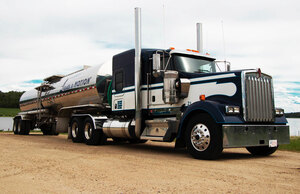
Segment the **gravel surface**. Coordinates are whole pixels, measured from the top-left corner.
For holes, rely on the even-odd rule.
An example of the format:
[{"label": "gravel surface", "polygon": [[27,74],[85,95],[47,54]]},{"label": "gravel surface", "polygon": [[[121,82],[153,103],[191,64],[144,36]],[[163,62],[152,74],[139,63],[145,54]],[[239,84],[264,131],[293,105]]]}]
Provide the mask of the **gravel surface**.
[{"label": "gravel surface", "polygon": [[300,193],[300,153],[284,151],[278,151],[268,157],[253,157],[244,149],[225,149],[220,159],[213,161],[195,160],[184,150],[174,150],[174,143],[147,142],[143,144],[116,143],[109,141],[105,146],[89,146],[71,142],[66,135],[52,136],[43,136],[39,134],[34,134],[27,136],[16,135],[1,132],[0,137],[0,193],[96,193],[216,193]]}]

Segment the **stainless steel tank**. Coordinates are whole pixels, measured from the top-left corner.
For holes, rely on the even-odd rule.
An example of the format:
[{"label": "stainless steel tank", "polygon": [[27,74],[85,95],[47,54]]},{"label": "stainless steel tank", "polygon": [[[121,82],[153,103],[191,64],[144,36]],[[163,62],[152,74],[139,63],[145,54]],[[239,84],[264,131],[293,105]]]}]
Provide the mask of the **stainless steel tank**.
[{"label": "stainless steel tank", "polygon": [[[79,105],[92,104],[97,104],[101,107],[105,107],[107,104],[103,102],[107,91],[107,85],[111,77],[112,64],[111,61],[97,66],[87,68],[70,74],[63,77],[58,81],[54,83],[49,84],[54,88],[46,92],[42,92],[41,96],[42,108],[52,108],[55,112],[64,107],[75,106]],[[38,100],[38,92],[35,88],[31,90],[26,92],[21,96],[20,101],[20,107],[21,111],[25,111],[34,110],[38,108],[37,104]]]}]

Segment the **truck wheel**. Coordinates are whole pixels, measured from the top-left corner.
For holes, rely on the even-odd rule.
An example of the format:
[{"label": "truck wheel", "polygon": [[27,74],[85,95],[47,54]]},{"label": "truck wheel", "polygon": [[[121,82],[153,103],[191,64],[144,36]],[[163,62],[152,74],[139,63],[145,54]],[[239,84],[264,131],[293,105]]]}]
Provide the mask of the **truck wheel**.
[{"label": "truck wheel", "polygon": [[83,125],[82,121],[77,118],[73,118],[75,119],[72,119],[71,126],[71,135],[72,141],[76,143],[80,143],[83,142]]},{"label": "truck wheel", "polygon": [[45,135],[49,135],[49,131],[50,131],[49,127],[51,127],[47,124],[44,124],[39,127],[41,130],[44,136]]},{"label": "truck wheel", "polygon": [[263,156],[267,156],[272,154],[277,150],[278,146],[276,147],[260,146],[256,146],[258,147],[246,147],[246,148],[252,155]]},{"label": "truck wheel", "polygon": [[42,130],[43,135],[56,135],[60,134],[56,132],[55,124],[51,124],[47,123],[49,124],[43,124],[41,127],[40,125],[41,132]]},{"label": "truck wheel", "polygon": [[19,134],[19,129],[18,131],[19,120],[21,119],[17,118],[14,120],[13,129],[14,134]]},{"label": "truck wheel", "polygon": [[30,131],[29,121],[30,123],[30,121],[19,119],[18,129],[18,133],[21,135],[28,135]]},{"label": "truck wheel", "polygon": [[198,114],[190,118],[188,122],[187,127],[185,133],[185,138],[188,152],[196,159],[216,159],[221,153],[223,149],[222,142],[222,137],[221,130],[220,126],[216,124],[212,118],[206,114]]},{"label": "truck wheel", "polygon": [[91,118],[90,119],[89,117],[85,119],[84,124],[84,140],[87,145],[101,145],[105,143],[107,139],[105,135],[102,130],[103,129],[96,129],[94,128],[94,124]]}]

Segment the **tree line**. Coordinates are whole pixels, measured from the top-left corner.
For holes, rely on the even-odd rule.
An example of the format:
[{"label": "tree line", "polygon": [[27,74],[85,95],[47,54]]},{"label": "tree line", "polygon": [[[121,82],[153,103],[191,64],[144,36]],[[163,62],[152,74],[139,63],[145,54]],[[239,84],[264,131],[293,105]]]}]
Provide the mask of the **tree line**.
[{"label": "tree line", "polygon": [[5,92],[1,92],[0,90],[0,107],[3,108],[19,108],[19,100],[21,96],[24,92],[13,91]]},{"label": "tree line", "polygon": [[300,112],[293,112],[291,113],[285,113],[286,118],[300,118]]}]

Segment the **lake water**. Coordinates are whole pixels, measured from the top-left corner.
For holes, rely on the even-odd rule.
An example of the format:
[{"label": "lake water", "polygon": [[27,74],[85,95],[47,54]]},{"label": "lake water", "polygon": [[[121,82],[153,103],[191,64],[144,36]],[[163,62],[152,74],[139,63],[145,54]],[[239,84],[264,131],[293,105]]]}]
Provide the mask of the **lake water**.
[{"label": "lake water", "polygon": [[8,131],[12,131],[13,127],[13,117],[0,117],[0,130]]},{"label": "lake water", "polygon": [[[286,120],[288,120],[288,123],[290,127],[290,136],[300,136],[300,119],[298,118],[290,118]],[[8,131],[12,131],[13,125],[13,118],[11,117],[0,117],[0,130]]]},{"label": "lake water", "polygon": [[288,118],[287,121],[288,119],[288,124],[290,127],[290,136],[300,136],[300,118]]}]

